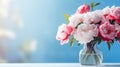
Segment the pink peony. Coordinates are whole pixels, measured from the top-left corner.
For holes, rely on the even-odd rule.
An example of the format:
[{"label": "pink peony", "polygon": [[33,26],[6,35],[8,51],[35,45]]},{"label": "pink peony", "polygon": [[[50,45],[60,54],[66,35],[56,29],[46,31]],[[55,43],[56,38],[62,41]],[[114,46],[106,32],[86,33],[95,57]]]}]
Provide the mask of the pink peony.
[{"label": "pink peony", "polygon": [[86,4],[85,4],[81,6],[80,6],[77,11],[77,13],[82,14],[90,11],[90,6]]},{"label": "pink peony", "polygon": [[71,36],[73,32],[73,27],[69,25],[63,24],[58,28],[58,31],[56,37],[57,40],[60,40],[62,45],[68,42],[70,34]]},{"label": "pink peony", "polygon": [[115,26],[116,30],[120,30],[120,25],[116,23],[115,22]]},{"label": "pink peony", "polygon": [[118,32],[117,30],[117,36],[119,44],[120,42],[120,29]]},{"label": "pink peony", "polygon": [[114,17],[117,23],[120,24],[120,8],[117,8],[111,11],[113,13],[111,13]]},{"label": "pink peony", "polygon": [[115,32],[115,25],[112,25],[108,22],[103,23],[105,24],[100,25],[99,30],[99,35],[104,41],[111,42],[114,38],[116,33]]},{"label": "pink peony", "polygon": [[110,20],[115,20],[115,17],[109,14],[104,14],[104,18]]}]

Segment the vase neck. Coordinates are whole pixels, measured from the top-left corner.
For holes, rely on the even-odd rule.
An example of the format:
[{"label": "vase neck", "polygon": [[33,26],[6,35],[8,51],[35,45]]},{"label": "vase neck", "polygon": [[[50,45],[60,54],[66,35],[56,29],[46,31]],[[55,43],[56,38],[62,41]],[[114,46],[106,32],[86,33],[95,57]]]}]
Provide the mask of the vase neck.
[{"label": "vase neck", "polygon": [[86,44],[85,43],[84,48],[96,48],[97,47],[96,42],[90,42]]}]

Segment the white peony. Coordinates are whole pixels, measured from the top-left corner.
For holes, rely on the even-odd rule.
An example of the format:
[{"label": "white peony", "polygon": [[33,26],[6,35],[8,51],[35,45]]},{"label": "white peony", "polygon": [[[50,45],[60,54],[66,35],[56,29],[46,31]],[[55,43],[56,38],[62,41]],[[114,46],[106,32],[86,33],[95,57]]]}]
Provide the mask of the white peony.
[{"label": "white peony", "polygon": [[102,20],[102,23],[109,21],[111,15],[112,17],[113,13],[113,9],[114,10],[118,7],[113,6],[110,8],[109,6],[105,8],[102,10],[102,17],[103,15],[101,22]]},{"label": "white peony", "polygon": [[79,25],[77,29],[75,30],[73,35],[74,37],[79,43],[84,44],[88,43],[89,42],[95,38],[92,38],[98,35],[98,30],[96,26],[97,25],[92,24],[88,24],[84,23],[80,25]]},{"label": "white peony", "polygon": [[83,14],[75,14],[70,17],[69,18],[70,23],[68,24],[74,27],[76,27],[79,23],[83,22],[84,18]]},{"label": "white peony", "polygon": [[112,5],[111,10],[117,9],[115,8],[120,8],[118,7],[113,6]]},{"label": "white peony", "polygon": [[107,7],[105,7],[102,11],[104,16],[106,14],[110,14],[110,12],[111,8],[109,6]]},{"label": "white peony", "polygon": [[[84,14],[84,17],[85,18],[84,21],[86,23],[86,22],[89,22],[89,23],[98,23],[101,20],[102,17],[101,17],[101,14],[99,14],[99,13],[102,13],[102,11],[87,12],[86,14]],[[100,12],[98,13],[98,12]]]},{"label": "white peony", "polygon": [[102,17],[103,15],[103,11],[101,10],[95,10],[94,12],[97,16]]}]

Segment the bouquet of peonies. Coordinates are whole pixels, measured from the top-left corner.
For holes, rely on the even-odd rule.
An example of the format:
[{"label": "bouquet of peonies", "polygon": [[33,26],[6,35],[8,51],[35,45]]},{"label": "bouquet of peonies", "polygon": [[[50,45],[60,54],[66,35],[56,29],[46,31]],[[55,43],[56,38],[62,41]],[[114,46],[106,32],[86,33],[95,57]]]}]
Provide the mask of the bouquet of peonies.
[{"label": "bouquet of peonies", "polygon": [[[95,4],[93,4],[90,6],[86,4],[83,5],[79,7],[75,13],[74,15],[73,13],[73,15],[69,17],[69,15],[65,14],[66,17],[69,22],[68,24],[61,24],[63,25],[59,26],[58,31],[56,37],[57,40],[61,40],[60,41],[62,45],[68,43],[70,37],[70,44],[72,47],[72,45],[76,40],[80,46],[80,44],[86,44],[93,41],[96,43],[100,44],[103,41],[105,41],[108,45],[109,50],[112,43],[113,44],[115,40],[119,42],[120,44],[120,7],[114,7],[116,6],[108,7],[107,7],[101,10],[97,10],[93,11],[93,7],[99,5],[99,3]],[[91,13],[90,11],[90,7],[92,11]]]},{"label": "bouquet of peonies", "polygon": [[[59,26],[58,31],[56,37],[57,40],[60,40],[62,45],[68,43],[69,39],[70,41],[70,46],[73,46],[73,43],[76,42],[78,43],[78,45],[82,44],[86,44],[83,46],[85,46],[83,50],[81,50],[79,56],[79,60],[82,65],[98,65],[102,63],[103,57],[102,52],[96,47],[96,44],[100,44],[103,41],[107,43],[109,51],[111,46],[114,42],[114,41],[118,41],[119,44],[120,42],[120,7],[114,7],[116,6],[108,7],[107,7],[101,10],[97,10],[93,11],[93,7],[94,7],[100,4],[101,3],[97,3],[95,4],[92,2],[90,6],[86,4],[83,5],[79,7],[75,13],[71,16],[67,15],[69,14],[64,14],[64,15],[66,19],[69,23],[67,24],[61,24],[63,25]],[[89,11],[92,10],[91,12]]]}]

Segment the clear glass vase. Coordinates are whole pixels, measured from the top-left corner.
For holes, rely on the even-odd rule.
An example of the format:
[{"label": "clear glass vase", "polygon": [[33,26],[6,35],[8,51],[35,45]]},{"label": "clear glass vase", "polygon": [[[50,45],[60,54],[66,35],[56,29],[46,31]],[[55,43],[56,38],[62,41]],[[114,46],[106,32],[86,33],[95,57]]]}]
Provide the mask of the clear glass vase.
[{"label": "clear glass vase", "polygon": [[85,44],[84,43],[84,47],[81,51],[80,49],[79,57],[79,61],[81,64],[82,65],[101,65],[102,63],[103,57],[102,53],[98,47],[97,46],[96,42],[92,41],[92,42]]}]

